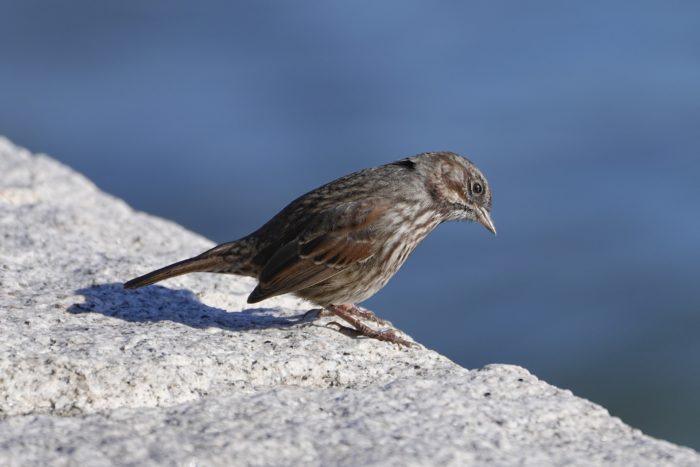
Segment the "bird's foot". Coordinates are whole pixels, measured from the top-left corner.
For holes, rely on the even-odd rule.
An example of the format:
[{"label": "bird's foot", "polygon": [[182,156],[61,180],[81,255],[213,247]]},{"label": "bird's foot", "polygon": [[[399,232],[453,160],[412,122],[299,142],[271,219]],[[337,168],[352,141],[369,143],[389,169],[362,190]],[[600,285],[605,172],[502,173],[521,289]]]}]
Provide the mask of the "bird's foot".
[{"label": "bird's foot", "polygon": [[[354,305],[339,305],[344,307],[347,312],[355,317],[367,320],[385,326],[391,326],[391,323],[379,317],[373,312],[365,308]],[[318,308],[307,311],[300,319],[300,321],[313,321],[322,317],[336,315],[331,310],[324,308]]]},{"label": "bird's foot", "polygon": [[353,305],[348,311],[352,314],[360,318],[382,325],[387,326],[391,326],[391,323],[383,319],[378,317],[375,313],[369,310],[359,306]]},{"label": "bird's foot", "polygon": [[347,304],[342,305],[330,305],[326,309],[353,326],[353,328],[346,326],[334,321],[327,324],[327,326],[337,326],[338,331],[350,337],[357,337],[362,336],[388,342],[394,343],[400,346],[410,347],[416,345],[398,336],[395,331],[391,330],[378,331],[368,326],[360,321],[356,316],[366,316],[361,312],[368,312],[379,322],[387,322],[378,318],[370,310],[359,309],[353,305]]},{"label": "bird's foot", "polygon": [[396,344],[400,346],[411,347],[417,345],[414,343],[406,340],[400,337],[392,330],[378,331],[363,325],[360,330],[347,326],[342,325],[335,321],[333,321],[326,324],[327,327],[332,327],[346,336],[356,338],[362,336]]}]

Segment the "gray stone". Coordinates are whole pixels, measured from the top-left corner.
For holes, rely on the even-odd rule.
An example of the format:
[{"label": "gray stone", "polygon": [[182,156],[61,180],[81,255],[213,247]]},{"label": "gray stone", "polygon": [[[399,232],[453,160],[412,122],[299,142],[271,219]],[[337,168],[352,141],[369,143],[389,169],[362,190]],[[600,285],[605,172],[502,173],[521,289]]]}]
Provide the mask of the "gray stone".
[{"label": "gray stone", "polygon": [[313,306],[291,296],[277,297],[251,309],[244,301],[255,282],[248,278],[202,274],[186,276],[140,290],[123,290],[123,280],[209,248],[213,243],[172,223],[132,210],[123,202],[98,190],[89,180],[48,157],[27,152],[0,138],[0,417],[0,465],[438,465],[700,465],[698,452],[649,437],[610,416],[603,408],[539,380],[522,368],[500,364],[470,371],[425,348],[406,349],[369,339],[352,339],[324,326],[328,319],[310,322],[303,314]]}]

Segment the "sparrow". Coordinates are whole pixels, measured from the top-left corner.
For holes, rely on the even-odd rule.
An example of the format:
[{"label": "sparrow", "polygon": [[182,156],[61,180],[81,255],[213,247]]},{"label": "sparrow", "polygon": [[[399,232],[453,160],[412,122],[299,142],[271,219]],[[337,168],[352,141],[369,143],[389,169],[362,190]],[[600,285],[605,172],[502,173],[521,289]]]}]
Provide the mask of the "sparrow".
[{"label": "sparrow", "polygon": [[420,242],[442,222],[455,220],[476,221],[496,235],[496,229],[491,218],[492,194],[486,178],[472,162],[452,152],[427,152],[379,166],[361,170],[334,180],[295,199],[260,228],[241,239],[221,244],[194,257],[177,262],[126,282],[123,287],[131,289],[145,286],[173,277],[194,272],[226,273],[254,277],[259,282],[247,299],[248,303],[256,303],[277,295],[292,293],[317,305],[325,312],[336,316],[353,327],[333,322],[343,334],[363,336],[407,346],[413,345],[390,330],[377,330],[365,324],[362,319],[384,323],[372,312],[356,306],[383,288]]}]

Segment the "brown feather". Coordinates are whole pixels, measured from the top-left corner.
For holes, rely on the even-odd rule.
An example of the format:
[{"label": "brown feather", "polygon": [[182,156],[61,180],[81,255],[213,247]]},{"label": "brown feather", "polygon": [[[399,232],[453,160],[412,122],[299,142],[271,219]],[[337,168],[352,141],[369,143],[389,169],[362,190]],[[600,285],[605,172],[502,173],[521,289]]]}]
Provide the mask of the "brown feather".
[{"label": "brown feather", "polygon": [[[248,297],[248,303],[254,303],[276,295],[305,289],[330,278],[351,265],[366,260],[372,256],[371,229],[367,228],[387,209],[375,204],[359,203],[353,206],[345,206],[341,213],[335,212],[324,213],[322,218],[311,221],[312,230],[302,233],[299,237],[278,250],[269,260],[261,272],[258,285]],[[350,225],[343,225],[336,221],[335,216],[341,214],[347,217],[349,210],[352,215]]]},{"label": "brown feather", "polygon": [[213,256],[204,258],[198,257],[190,258],[164,267],[128,281],[123,286],[130,289],[143,287],[166,279],[193,272],[198,272],[217,271],[225,264],[221,256]]}]

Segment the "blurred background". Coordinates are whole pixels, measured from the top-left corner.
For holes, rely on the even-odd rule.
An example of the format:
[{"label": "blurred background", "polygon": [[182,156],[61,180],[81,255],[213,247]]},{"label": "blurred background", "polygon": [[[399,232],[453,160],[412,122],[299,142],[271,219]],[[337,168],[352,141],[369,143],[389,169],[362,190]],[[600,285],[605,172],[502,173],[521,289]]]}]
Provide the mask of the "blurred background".
[{"label": "blurred background", "polygon": [[452,150],[471,157],[487,175],[494,192],[493,216],[499,233],[496,238],[476,224],[443,224],[420,246],[388,286],[365,304],[429,347],[472,369],[495,362],[523,365],[543,379],[606,406],[612,414],[654,436],[700,449],[700,184],[700,2],[417,1],[195,2],[124,2],[0,0],[0,133],[35,152],[46,152],[88,176],[101,187],[139,209],[174,220],[218,242],[235,239],[254,230],[296,196],[348,172],[430,150]]}]

